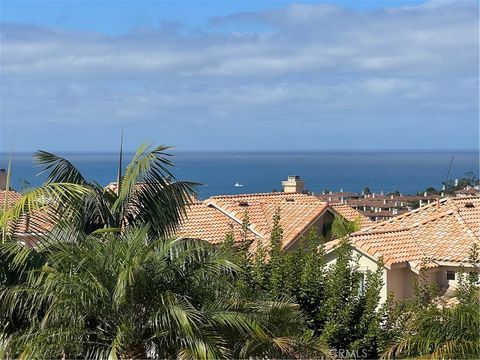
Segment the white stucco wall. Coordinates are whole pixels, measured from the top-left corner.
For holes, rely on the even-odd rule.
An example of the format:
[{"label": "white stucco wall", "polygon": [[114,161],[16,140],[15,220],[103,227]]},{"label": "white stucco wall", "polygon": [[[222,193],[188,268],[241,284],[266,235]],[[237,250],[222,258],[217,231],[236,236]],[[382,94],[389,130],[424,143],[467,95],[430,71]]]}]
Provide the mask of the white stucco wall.
[{"label": "white stucco wall", "polygon": [[[377,260],[372,257],[367,256],[357,250],[354,247],[352,250],[354,258],[358,258],[358,266],[359,266],[358,270],[362,272],[371,271],[376,271],[378,267]],[[387,269],[383,267],[382,278],[383,282],[383,286],[380,292],[380,303],[384,303],[386,301],[388,293],[387,284]],[[336,260],[336,255],[334,251],[326,255],[326,261],[327,265],[333,265]]]}]

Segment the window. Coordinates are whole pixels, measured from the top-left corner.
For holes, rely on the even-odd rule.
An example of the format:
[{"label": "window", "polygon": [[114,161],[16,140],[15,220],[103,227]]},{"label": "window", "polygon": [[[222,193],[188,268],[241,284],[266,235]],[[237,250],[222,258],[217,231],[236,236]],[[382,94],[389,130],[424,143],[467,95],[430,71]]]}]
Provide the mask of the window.
[{"label": "window", "polygon": [[365,293],[365,273],[361,272],[359,274],[358,289],[358,294],[359,296],[363,296]]},{"label": "window", "polygon": [[447,280],[455,280],[456,276],[454,275],[456,275],[454,271],[447,271]]},{"label": "window", "polygon": [[323,222],[323,225],[321,229],[321,233],[325,239],[329,240],[331,237],[331,230],[334,219],[334,215],[332,213],[328,212],[325,215]]}]

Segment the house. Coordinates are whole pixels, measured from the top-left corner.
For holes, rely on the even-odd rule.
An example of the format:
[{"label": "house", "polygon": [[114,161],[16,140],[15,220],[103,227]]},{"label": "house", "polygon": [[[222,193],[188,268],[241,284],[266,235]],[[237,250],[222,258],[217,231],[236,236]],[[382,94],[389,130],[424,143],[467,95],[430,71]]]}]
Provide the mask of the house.
[{"label": "house", "polygon": [[[285,251],[293,247],[302,236],[314,228],[321,235],[330,239],[330,229],[335,217],[339,215],[353,221],[358,217],[363,225],[371,225],[370,221],[354,210],[346,205],[333,207],[311,195],[287,192],[278,192],[274,193],[263,193],[235,195],[214,196],[203,201],[190,205],[186,210],[186,216],[177,233],[178,236],[203,240],[214,244],[223,243],[227,234],[233,233],[235,243],[239,244],[246,241],[250,251],[255,251],[256,246],[261,243],[268,247],[273,223],[273,217],[277,209],[280,209],[280,225],[283,230],[283,240],[282,247]],[[248,230],[245,234],[242,227],[246,214],[248,218]]]},{"label": "house", "polygon": [[4,209],[5,201],[7,198],[7,208],[9,208],[15,204],[15,203],[21,199],[22,195],[14,190],[10,190],[0,189],[0,210],[3,211]]},{"label": "house", "polygon": [[[458,275],[461,270],[469,268],[468,260],[469,254],[474,243],[480,244],[480,197],[450,197],[435,202],[399,216],[387,221],[381,222],[352,234],[349,238],[349,243],[359,260],[359,271],[363,272],[377,269],[377,261],[383,257],[383,277],[384,285],[381,292],[381,300],[385,301],[388,293],[392,293],[395,299],[402,299],[411,296],[413,292],[413,286],[412,281],[419,276],[420,270],[424,269],[428,283],[437,284],[440,290],[444,291],[457,285]],[[335,250],[339,243],[338,239],[325,244],[327,263],[334,263],[336,259]]]},{"label": "house", "polygon": [[[331,237],[330,232],[335,216],[341,216],[350,221],[360,220],[361,226],[371,226],[371,221],[347,205],[343,204],[332,206],[320,200],[314,196],[302,193],[304,185],[302,180],[297,176],[289,176],[287,181],[283,182],[284,192],[213,196],[203,201],[199,201],[192,197],[191,202],[185,209],[185,215],[174,236],[195,239],[199,239],[214,244],[222,243],[228,234],[232,233],[236,244],[244,243],[253,252],[260,243],[269,246],[275,211],[280,208],[280,225],[283,230],[283,242],[282,247],[286,250],[294,246],[301,237],[312,229],[316,229],[318,233],[327,239]],[[34,243],[30,238],[36,238],[52,230],[54,221],[45,213],[39,212],[27,216],[23,216],[16,231],[16,236],[26,243]],[[110,183],[107,188],[115,192],[116,183]],[[243,223],[246,215],[248,216],[248,228],[244,229]]]}]

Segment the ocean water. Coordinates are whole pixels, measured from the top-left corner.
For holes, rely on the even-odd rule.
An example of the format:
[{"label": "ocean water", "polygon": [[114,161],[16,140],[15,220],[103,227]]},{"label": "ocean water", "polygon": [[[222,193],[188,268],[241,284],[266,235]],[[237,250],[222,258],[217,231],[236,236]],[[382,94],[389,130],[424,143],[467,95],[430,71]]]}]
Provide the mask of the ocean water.
[{"label": "ocean water", "polygon": [[[276,151],[198,152],[176,152],[172,158],[176,166],[172,170],[177,179],[196,181],[203,184],[199,189],[200,199],[214,195],[265,192],[281,189],[281,181],[286,179],[288,175],[299,175],[305,182],[305,188],[319,194],[323,190],[361,192],[366,185],[374,192],[389,192],[397,190],[406,194],[413,194],[430,186],[440,188],[447,174],[452,156],[454,156],[449,179],[461,177],[469,170],[479,177],[479,151],[365,151],[361,152],[345,151],[341,152],[323,151]],[[58,153],[75,164],[87,178],[105,185],[116,179],[118,154],[113,153]],[[41,184],[46,177],[36,175],[41,170],[33,165],[32,154],[18,153],[13,155],[12,186],[19,191],[27,180],[32,188]],[[7,168],[7,154],[1,153],[0,158],[0,168]],[[124,167],[133,154],[124,154]],[[243,184],[243,187],[234,187],[235,183]]]}]

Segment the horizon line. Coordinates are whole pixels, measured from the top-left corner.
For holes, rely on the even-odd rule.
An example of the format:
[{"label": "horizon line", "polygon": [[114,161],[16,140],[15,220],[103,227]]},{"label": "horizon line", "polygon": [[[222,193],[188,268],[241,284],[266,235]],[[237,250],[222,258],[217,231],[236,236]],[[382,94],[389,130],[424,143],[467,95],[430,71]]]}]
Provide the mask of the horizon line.
[{"label": "horizon line", "polygon": [[[245,152],[480,152],[480,149],[465,148],[445,149],[437,148],[433,149],[351,149],[274,149],[276,148],[268,149],[183,149],[173,146],[172,148],[167,150],[167,152],[185,153],[188,152]],[[71,153],[72,154],[78,153],[79,154],[99,154],[118,153],[118,150],[78,150],[56,149],[54,150],[49,150],[49,152]],[[13,151],[14,154],[30,154],[41,150],[39,149],[35,150],[25,150]],[[136,149],[128,149],[123,151],[126,153],[132,153],[136,152]],[[10,152],[1,150],[0,154],[7,154]]]}]

